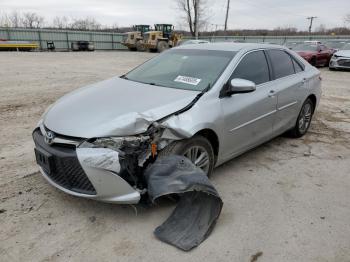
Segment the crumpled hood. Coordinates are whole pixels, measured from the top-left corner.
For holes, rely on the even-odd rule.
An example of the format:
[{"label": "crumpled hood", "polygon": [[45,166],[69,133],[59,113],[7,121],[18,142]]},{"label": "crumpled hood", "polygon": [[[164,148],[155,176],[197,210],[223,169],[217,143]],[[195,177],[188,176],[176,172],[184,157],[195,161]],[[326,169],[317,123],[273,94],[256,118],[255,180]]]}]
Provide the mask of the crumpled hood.
[{"label": "crumpled hood", "polygon": [[56,133],[67,136],[88,138],[97,137],[118,136],[133,135],[142,133],[146,131],[150,123],[181,109],[190,103],[196,96],[199,92],[155,86],[122,79],[117,76],[108,80],[84,87],[76,90],[64,96],[55,103],[52,106],[43,117],[43,122],[46,127]]},{"label": "crumpled hood", "polygon": [[340,50],[338,51],[333,55],[339,56],[348,57],[350,57],[350,50]]}]

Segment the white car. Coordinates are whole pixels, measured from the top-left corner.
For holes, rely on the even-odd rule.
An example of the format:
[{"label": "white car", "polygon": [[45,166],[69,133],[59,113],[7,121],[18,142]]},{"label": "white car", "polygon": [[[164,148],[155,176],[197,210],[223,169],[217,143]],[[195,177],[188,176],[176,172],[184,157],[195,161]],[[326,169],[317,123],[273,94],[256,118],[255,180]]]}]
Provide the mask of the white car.
[{"label": "white car", "polygon": [[329,64],[329,68],[330,70],[341,69],[350,69],[350,42],[347,42],[349,43],[345,43],[336,53],[334,53],[331,59]]}]

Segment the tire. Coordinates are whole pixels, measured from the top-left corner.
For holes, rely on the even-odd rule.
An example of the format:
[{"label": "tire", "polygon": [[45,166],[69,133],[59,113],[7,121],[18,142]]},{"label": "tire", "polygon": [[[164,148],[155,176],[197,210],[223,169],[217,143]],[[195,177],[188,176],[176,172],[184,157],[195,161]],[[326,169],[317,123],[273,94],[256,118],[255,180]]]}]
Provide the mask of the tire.
[{"label": "tire", "polygon": [[161,53],[162,52],[168,49],[169,49],[169,44],[165,41],[159,41],[157,44],[157,51]]},{"label": "tire", "polygon": [[299,138],[306,134],[310,126],[312,119],[312,118],[314,111],[315,106],[310,98],[308,98],[304,102],[299,114],[295,125],[294,128],[289,131],[290,136],[295,138]]},{"label": "tire", "polygon": [[79,51],[79,47],[77,43],[72,43],[71,46],[72,51]]},{"label": "tire", "polygon": [[134,47],[128,47],[128,50],[131,51],[136,51],[138,50]]},{"label": "tire", "polygon": [[316,67],[317,63],[317,58],[316,57],[312,57],[310,61],[310,64],[315,67]]},{"label": "tire", "polygon": [[[194,137],[187,139],[176,141],[170,144],[158,153],[158,157],[162,157],[172,155],[180,155],[188,157],[193,163],[195,158],[198,159],[202,157],[203,152],[206,156],[195,165],[200,167],[209,177],[213,171],[215,163],[214,151],[209,141],[205,138],[201,136],[194,136]],[[200,166],[199,164],[203,164],[207,162],[207,165]],[[192,153],[193,158],[190,157],[191,153]],[[207,161],[202,161],[207,158]]]},{"label": "tire", "polygon": [[145,51],[145,49],[142,44],[142,40],[138,40],[136,43],[136,47],[137,51],[141,52]]},{"label": "tire", "polygon": [[330,71],[335,71],[337,69],[330,67],[329,68]]}]

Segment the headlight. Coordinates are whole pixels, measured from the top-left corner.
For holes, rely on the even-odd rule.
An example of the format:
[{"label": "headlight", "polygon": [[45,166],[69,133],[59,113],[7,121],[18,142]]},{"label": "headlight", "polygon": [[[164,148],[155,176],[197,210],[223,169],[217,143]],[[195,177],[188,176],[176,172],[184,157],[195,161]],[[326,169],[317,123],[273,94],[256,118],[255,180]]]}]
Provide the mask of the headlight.
[{"label": "headlight", "polygon": [[113,150],[117,150],[125,146],[136,147],[140,147],[142,143],[143,143],[151,138],[148,136],[129,136],[125,137],[116,137],[102,138],[98,138],[90,143],[95,147],[109,148]]}]

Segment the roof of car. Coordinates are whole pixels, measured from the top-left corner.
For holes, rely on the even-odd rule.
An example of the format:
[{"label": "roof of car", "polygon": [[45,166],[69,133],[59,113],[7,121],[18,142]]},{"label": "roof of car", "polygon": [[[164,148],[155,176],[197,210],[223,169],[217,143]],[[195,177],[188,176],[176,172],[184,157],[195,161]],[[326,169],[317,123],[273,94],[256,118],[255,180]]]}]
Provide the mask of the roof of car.
[{"label": "roof of car", "polygon": [[274,49],[279,48],[285,49],[285,47],[278,45],[272,44],[252,43],[244,43],[224,42],[220,42],[218,43],[206,43],[198,45],[185,45],[177,47],[177,48],[182,49],[197,49],[208,50],[229,51],[239,51],[243,49],[249,50],[250,49],[276,48]]}]

